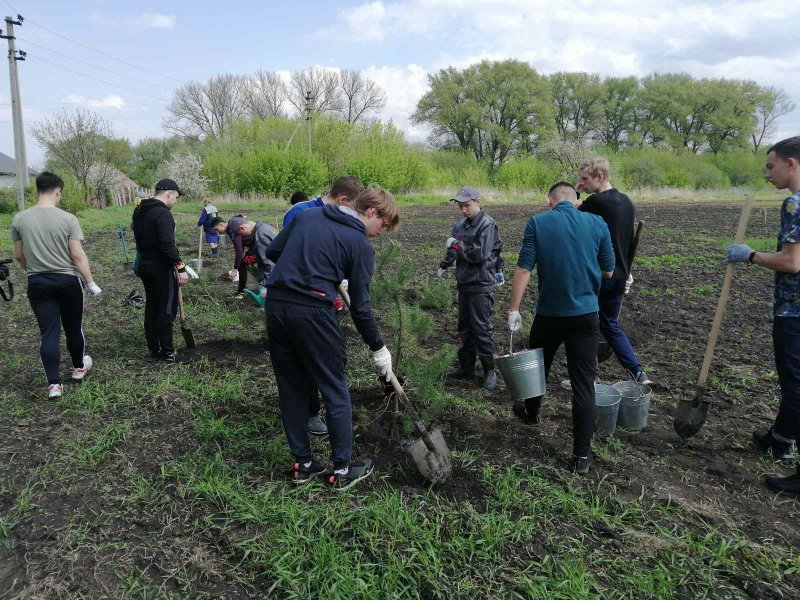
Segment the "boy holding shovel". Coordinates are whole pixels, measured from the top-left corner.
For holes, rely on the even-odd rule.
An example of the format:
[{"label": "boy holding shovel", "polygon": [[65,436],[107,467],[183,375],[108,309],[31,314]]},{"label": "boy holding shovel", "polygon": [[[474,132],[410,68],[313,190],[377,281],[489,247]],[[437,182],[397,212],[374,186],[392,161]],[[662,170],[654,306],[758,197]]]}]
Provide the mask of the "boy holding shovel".
[{"label": "boy holding shovel", "polygon": [[437,270],[438,277],[443,277],[447,269],[455,263],[459,311],[458,330],[462,345],[458,351],[459,367],[445,374],[446,378],[475,380],[475,361],[478,356],[484,371],[483,389],[491,391],[496,387],[497,378],[494,366],[494,346],[490,316],[494,302],[495,286],[503,283],[502,274],[498,270],[502,245],[497,224],[480,208],[480,193],[474,187],[464,186],[451,201],[456,202],[463,218],[453,226],[450,237],[446,240],[446,253]]}]

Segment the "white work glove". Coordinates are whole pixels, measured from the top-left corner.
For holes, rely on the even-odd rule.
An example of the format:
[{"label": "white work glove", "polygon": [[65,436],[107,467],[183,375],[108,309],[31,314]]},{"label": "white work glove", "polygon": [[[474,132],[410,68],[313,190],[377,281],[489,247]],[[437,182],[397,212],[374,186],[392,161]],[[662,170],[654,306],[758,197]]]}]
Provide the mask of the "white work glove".
[{"label": "white work glove", "polygon": [[347,279],[343,279],[339,287],[345,291],[348,291],[349,287],[349,282]]},{"label": "white work glove", "polygon": [[522,329],[522,318],[520,312],[517,310],[513,311],[509,311],[507,325],[509,329],[512,333],[518,331]]},{"label": "white work glove", "polygon": [[446,249],[450,249],[453,246],[458,244],[458,240],[457,239],[453,237],[449,237],[446,242]]},{"label": "white work glove", "polygon": [[392,382],[392,360],[391,355],[387,347],[385,346],[377,351],[373,351],[373,360],[380,376],[384,378],[388,384]]},{"label": "white work glove", "polygon": [[95,282],[92,282],[86,285],[89,293],[92,297],[95,297],[101,294],[102,290],[101,289]]},{"label": "white work glove", "polygon": [[259,292],[261,298],[265,299],[267,296],[267,288],[263,286],[261,286]]},{"label": "white work glove", "polygon": [[234,269],[228,272],[229,277],[232,282],[238,282],[239,278],[239,274],[238,270]]},{"label": "white work glove", "polygon": [[199,276],[196,271],[194,271],[189,265],[185,266],[185,270],[188,275],[191,279],[199,279]]},{"label": "white work glove", "polygon": [[444,268],[439,267],[438,269],[437,267],[437,277],[441,278],[445,278],[447,275],[447,270]]},{"label": "white work glove", "polygon": [[629,275],[626,281],[624,291],[625,294],[628,294],[631,288],[634,279],[631,273]]}]

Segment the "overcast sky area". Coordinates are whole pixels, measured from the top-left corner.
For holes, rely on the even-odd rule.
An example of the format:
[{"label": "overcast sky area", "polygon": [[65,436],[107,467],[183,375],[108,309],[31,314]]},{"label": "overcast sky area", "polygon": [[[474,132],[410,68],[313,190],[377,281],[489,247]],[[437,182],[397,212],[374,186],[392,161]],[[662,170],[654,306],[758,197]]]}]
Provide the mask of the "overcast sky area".
[{"label": "overcast sky area", "polygon": [[[28,59],[19,66],[26,129],[57,110],[92,107],[112,124],[116,135],[135,140],[166,135],[161,124],[172,90],[190,80],[203,81],[219,73],[249,74],[258,69],[286,71],[314,65],[362,70],[387,90],[387,105],[380,118],[393,120],[413,140],[424,141],[427,131],[409,124],[409,117],[427,86],[427,75],[449,65],[464,66],[480,60],[515,58],[527,61],[543,75],[561,70],[594,72],[603,75],[645,75],[652,72],[686,72],[696,77],[744,78],[783,88],[800,106],[800,79],[796,76],[800,47],[795,44],[800,3],[777,0],[770,2],[587,0],[409,0],[362,2],[238,0],[226,3],[207,0],[150,1],[92,0],[0,0],[5,15],[23,14],[25,23],[16,29],[17,47],[28,52]],[[13,146],[7,66],[4,62],[0,99],[0,151],[13,156]],[[782,118],[777,137],[800,133],[800,111]],[[27,134],[28,154],[32,166],[41,166],[44,153]]]}]

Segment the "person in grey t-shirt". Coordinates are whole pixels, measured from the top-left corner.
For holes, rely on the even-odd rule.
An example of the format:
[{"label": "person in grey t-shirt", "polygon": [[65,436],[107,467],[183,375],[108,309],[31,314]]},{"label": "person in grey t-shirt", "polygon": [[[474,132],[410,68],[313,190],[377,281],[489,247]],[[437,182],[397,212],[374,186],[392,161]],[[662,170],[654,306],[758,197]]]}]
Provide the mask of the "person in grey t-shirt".
[{"label": "person in grey t-shirt", "polygon": [[90,294],[97,297],[102,291],[94,282],[87,257],[82,247],[83,235],[76,216],[57,208],[64,184],[60,176],[44,171],[36,178],[37,204],[17,214],[12,221],[11,236],[14,242],[16,259],[28,274],[28,288],[27,295],[41,331],[40,357],[48,380],[48,398],[58,398],[64,393],[60,372],[60,338],[62,323],[65,332],[67,348],[71,356],[73,367],[72,380],[82,381],[93,364],[91,357],[85,354],[85,340],[82,328],[84,291],[79,276],[83,278]]}]

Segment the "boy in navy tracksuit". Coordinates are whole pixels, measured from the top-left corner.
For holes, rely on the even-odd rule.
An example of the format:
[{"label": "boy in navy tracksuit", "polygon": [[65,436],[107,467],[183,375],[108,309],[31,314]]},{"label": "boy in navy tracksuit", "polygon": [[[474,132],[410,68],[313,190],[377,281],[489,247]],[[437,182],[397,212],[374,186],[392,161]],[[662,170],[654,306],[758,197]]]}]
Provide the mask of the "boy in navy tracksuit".
[{"label": "boy in navy tracksuit", "polygon": [[269,301],[266,306],[272,363],[278,385],[281,415],[288,443],[295,462],[290,474],[295,483],[303,483],[326,470],[325,464],[314,459],[311,452],[308,429],[309,405],[306,382],[312,379],[324,396],[334,469],[325,479],[332,488],[344,489],[370,474],[374,468],[370,459],[352,462],[352,408],[345,374],[346,344],[334,312],[333,302],[337,295],[337,287],[343,279],[348,279],[352,318],[363,339],[369,346],[380,375],[391,380],[391,356],[383,341],[370,307],[369,288],[374,266],[374,249],[368,238],[379,235],[383,229],[395,230],[400,222],[392,195],[378,187],[370,187],[356,197],[351,207],[330,205],[303,211],[273,240],[266,257],[276,263],[267,283]]},{"label": "boy in navy tracksuit", "polygon": [[494,390],[497,378],[494,368],[494,343],[492,337],[493,329],[489,318],[494,301],[495,286],[504,284],[501,268],[502,262],[500,256],[502,245],[497,224],[480,207],[480,194],[475,188],[467,186],[461,189],[452,201],[456,201],[464,218],[453,226],[451,236],[446,243],[446,255],[439,265],[438,274],[441,278],[455,261],[459,309],[458,329],[461,340],[461,346],[458,352],[459,368],[446,374],[448,378],[475,380],[476,353],[480,359],[484,372],[483,389]]},{"label": "boy in navy tracksuit", "polygon": [[197,224],[197,228],[203,227],[205,238],[211,250],[212,256],[218,255],[219,234],[211,225],[212,220],[217,216],[218,212],[215,206],[212,204],[210,199],[206,198],[204,201],[204,207],[198,220]]}]

